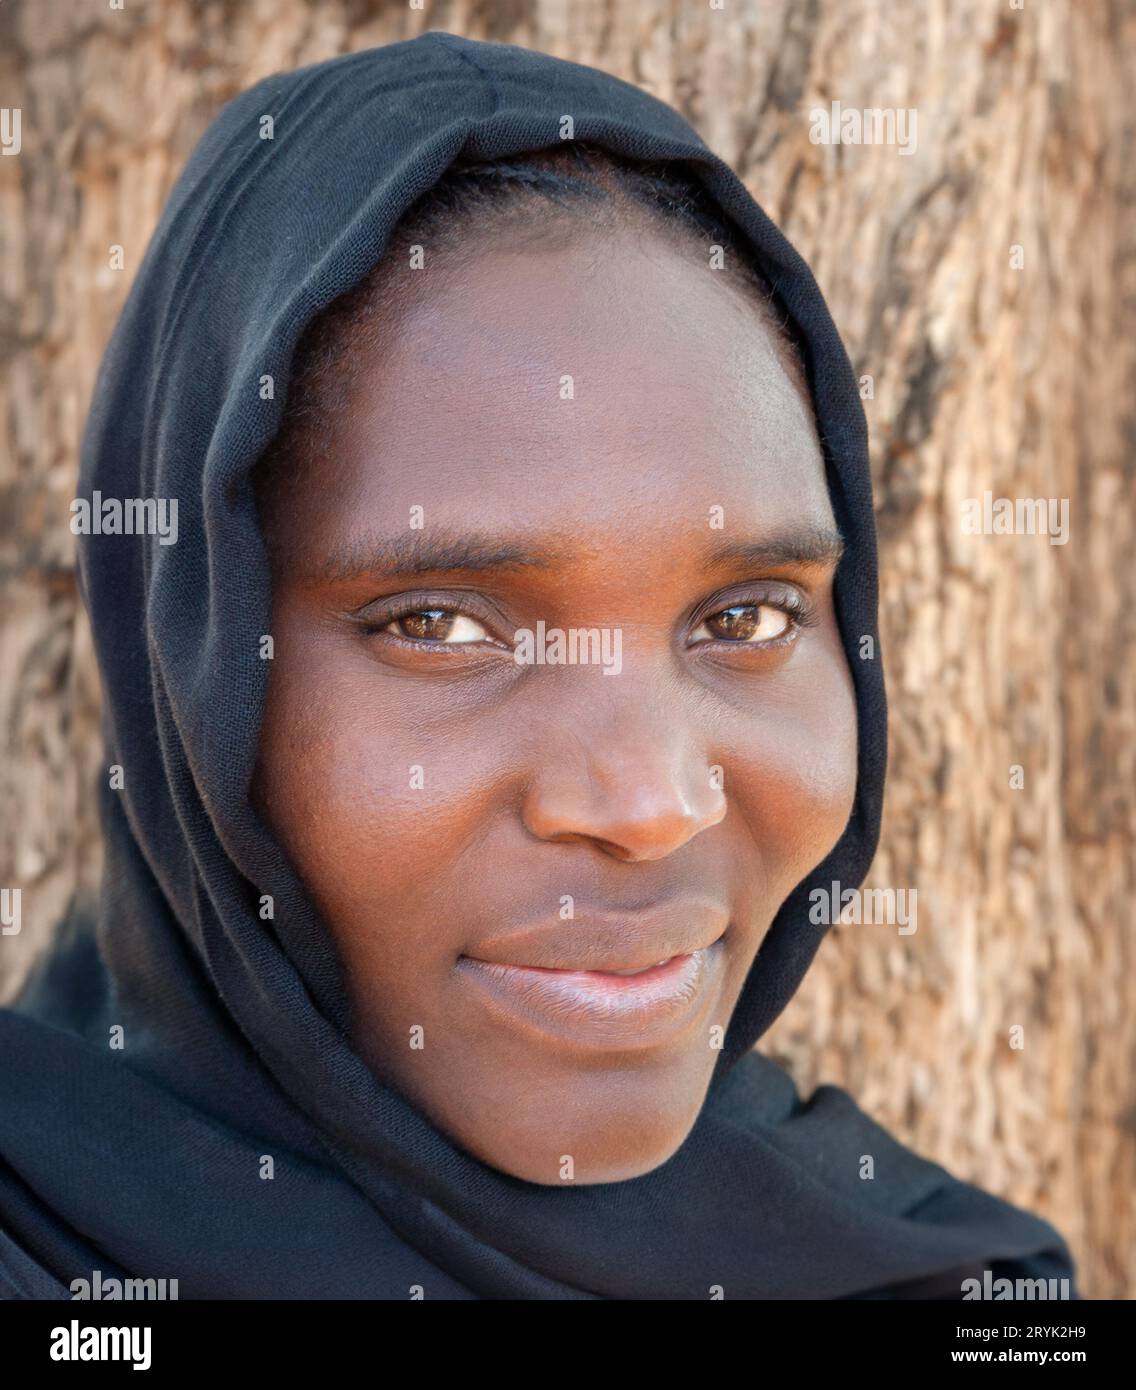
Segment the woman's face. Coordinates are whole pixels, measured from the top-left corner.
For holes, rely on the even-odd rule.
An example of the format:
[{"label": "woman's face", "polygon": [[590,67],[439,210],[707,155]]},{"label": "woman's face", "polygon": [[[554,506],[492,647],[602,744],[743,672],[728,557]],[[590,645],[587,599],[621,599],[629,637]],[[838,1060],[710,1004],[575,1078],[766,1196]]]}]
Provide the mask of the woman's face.
[{"label": "woman's face", "polygon": [[527,251],[488,248],[455,274],[440,263],[393,286],[396,306],[323,440],[325,459],[297,477],[272,525],[275,651],[255,795],[335,937],[349,979],[355,1047],[372,1068],[465,1149],[495,1168],[538,1184],[609,1182],[645,1174],[675,1153],[698,1117],[726,1028],[758,948],[783,900],[839,840],[853,804],[856,760],[855,699],[832,604],[837,539],[812,412],[788,378],[755,306],[690,253],[649,234],[578,232],[574,242]]}]

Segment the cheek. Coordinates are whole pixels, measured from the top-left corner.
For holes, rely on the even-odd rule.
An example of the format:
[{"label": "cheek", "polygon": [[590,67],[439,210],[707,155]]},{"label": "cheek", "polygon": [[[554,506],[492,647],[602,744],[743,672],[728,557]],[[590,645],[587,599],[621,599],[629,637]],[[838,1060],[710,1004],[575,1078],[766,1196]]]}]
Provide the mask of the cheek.
[{"label": "cheek", "polygon": [[[340,934],[363,933],[373,940],[377,928],[396,911],[398,920],[412,928],[416,918],[443,923],[460,892],[476,888],[475,854],[465,849],[475,846],[502,757],[487,727],[472,728],[457,710],[427,719],[407,684],[376,681],[373,670],[358,671],[353,661],[337,671],[329,660],[297,662],[275,668],[262,737],[261,790],[269,820],[328,923]],[[399,951],[426,949],[445,935],[433,927],[429,933],[399,935]]]},{"label": "cheek", "polygon": [[752,841],[758,849],[771,896],[780,901],[828,855],[842,834],[852,810],[857,780],[857,722],[854,692],[842,653],[833,652],[825,662],[812,664],[807,680],[785,682],[763,700],[759,711],[747,720],[743,738],[731,738],[727,751],[727,794],[734,810],[745,820]]}]

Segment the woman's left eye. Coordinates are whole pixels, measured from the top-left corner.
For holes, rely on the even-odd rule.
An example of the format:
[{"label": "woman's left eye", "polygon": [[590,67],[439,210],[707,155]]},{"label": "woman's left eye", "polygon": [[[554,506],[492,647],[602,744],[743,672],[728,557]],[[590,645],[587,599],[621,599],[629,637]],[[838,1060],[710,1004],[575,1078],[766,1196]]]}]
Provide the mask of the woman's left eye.
[{"label": "woman's left eye", "polygon": [[402,613],[379,630],[391,631],[407,640],[452,643],[456,644],[486,640],[489,635],[483,625],[466,615],[442,608],[426,608]]},{"label": "woman's left eye", "polygon": [[696,639],[701,632],[707,635],[700,640],[720,640],[729,642],[758,644],[776,640],[786,635],[793,625],[793,618],[785,610],[763,603],[743,603],[732,605],[706,618],[695,631]]}]

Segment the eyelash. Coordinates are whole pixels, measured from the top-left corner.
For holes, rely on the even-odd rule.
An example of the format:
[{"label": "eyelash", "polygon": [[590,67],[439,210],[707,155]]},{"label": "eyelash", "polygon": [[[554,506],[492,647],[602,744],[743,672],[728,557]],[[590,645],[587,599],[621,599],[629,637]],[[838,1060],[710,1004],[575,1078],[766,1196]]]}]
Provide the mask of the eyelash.
[{"label": "eyelash", "polygon": [[[754,592],[703,606],[695,612],[692,622],[695,629],[711,619],[737,608],[774,609],[788,616],[790,626],[775,638],[760,642],[720,638],[700,639],[694,646],[768,651],[788,645],[796,640],[802,630],[816,625],[818,617],[810,600],[798,590],[786,586],[775,591]],[[380,637],[414,651],[452,651],[481,646],[486,639],[462,642],[451,642],[409,637],[385,630],[402,618],[424,612],[441,612],[449,616],[469,618],[487,628],[492,620],[473,609],[455,605],[451,599],[427,594],[392,602],[375,617],[368,613],[363,617],[362,628],[366,637]]]}]

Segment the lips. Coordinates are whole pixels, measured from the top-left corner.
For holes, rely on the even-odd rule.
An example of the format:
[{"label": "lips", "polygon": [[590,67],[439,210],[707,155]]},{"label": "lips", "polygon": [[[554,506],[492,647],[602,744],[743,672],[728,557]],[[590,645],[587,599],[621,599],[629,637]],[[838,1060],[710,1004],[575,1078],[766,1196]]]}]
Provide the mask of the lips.
[{"label": "lips", "polygon": [[458,969],[494,1017],[511,1028],[583,1049],[607,1051],[637,1051],[662,1045],[688,1033],[719,997],[725,962],[724,944],[720,939],[707,948],[674,957],[660,964],[629,974],[600,971],[561,970],[489,963],[465,956],[458,961]]},{"label": "lips", "polygon": [[485,963],[546,970],[621,975],[647,971],[673,959],[707,949],[723,935],[729,919],[728,910],[703,900],[686,899],[660,903],[640,910],[620,910],[607,907],[578,907],[576,917],[566,922],[556,914],[470,946],[462,954]]},{"label": "lips", "polygon": [[629,977],[640,974],[657,966],[666,964],[668,960],[664,960],[657,962],[653,966],[614,970],[605,973],[623,977]]},{"label": "lips", "polygon": [[579,916],[566,922],[551,916],[469,947],[457,962],[460,975],[495,1018],[513,1028],[578,1048],[618,1051],[640,1050],[672,1042],[705,1016],[720,994],[725,968],[724,934],[729,920],[727,911],[705,901],[678,900],[638,910],[580,909]]},{"label": "lips", "polygon": [[571,969],[554,969],[547,967],[540,967],[528,966],[515,968],[545,970],[551,973],[564,974],[568,973],[581,974],[589,974],[622,978],[632,978],[646,973],[665,964],[676,957],[669,957],[647,966],[613,969],[600,971]]}]

